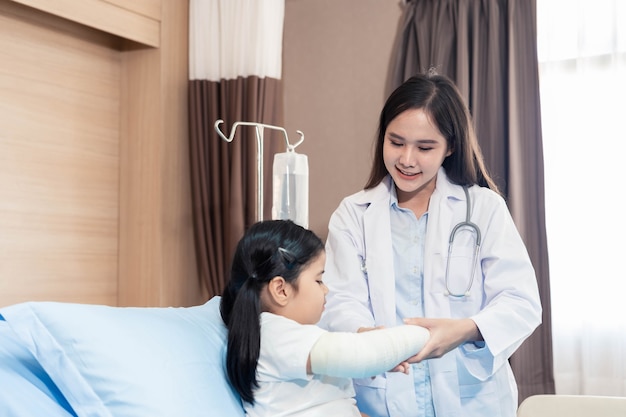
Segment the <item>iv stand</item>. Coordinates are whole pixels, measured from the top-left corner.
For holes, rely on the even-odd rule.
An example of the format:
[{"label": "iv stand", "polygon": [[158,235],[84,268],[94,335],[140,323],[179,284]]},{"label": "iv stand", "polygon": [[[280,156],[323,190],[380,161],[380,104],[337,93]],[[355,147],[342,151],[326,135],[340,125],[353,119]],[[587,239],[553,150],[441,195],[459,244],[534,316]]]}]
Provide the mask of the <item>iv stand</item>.
[{"label": "iv stand", "polygon": [[214,125],[215,130],[222,139],[229,143],[233,141],[236,130],[238,126],[251,126],[255,127],[257,147],[257,200],[256,205],[257,221],[263,221],[263,150],[264,128],[282,131],[286,143],[287,151],[292,151],[304,141],[304,134],[299,130],[295,131],[300,135],[300,139],[294,145],[290,144],[286,130],[282,127],[275,126],[261,123],[251,122],[237,122],[233,124],[230,134],[227,138],[218,126],[224,122],[222,119],[218,119]]}]

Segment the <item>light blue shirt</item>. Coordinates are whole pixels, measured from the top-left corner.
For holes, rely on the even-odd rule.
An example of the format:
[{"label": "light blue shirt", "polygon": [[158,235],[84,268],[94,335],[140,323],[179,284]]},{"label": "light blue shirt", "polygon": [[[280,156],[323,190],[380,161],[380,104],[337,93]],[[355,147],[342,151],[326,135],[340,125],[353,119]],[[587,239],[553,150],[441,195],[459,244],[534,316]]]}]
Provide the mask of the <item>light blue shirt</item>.
[{"label": "light blue shirt", "polygon": [[[424,300],[423,293],[425,240],[428,213],[423,214],[418,220],[411,210],[399,207],[395,193],[392,194],[391,201],[390,219],[394,262],[397,324],[403,324],[403,318],[424,317]],[[435,417],[428,361],[424,361],[418,364],[411,364],[411,373],[413,377],[417,406],[420,416]]]}]

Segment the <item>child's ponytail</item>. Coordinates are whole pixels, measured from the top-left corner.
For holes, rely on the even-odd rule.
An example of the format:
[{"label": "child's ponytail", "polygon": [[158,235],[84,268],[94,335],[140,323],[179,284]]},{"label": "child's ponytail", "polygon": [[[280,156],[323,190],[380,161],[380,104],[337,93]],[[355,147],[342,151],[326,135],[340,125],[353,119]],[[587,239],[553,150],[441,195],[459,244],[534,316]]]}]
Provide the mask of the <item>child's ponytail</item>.
[{"label": "child's ponytail", "polygon": [[249,277],[239,291],[230,314],[228,326],[228,336],[226,370],[231,383],[243,400],[252,403],[254,399],[253,394],[253,389],[258,386],[256,379],[256,371],[260,350],[260,318],[261,308],[258,282],[253,277]]}]

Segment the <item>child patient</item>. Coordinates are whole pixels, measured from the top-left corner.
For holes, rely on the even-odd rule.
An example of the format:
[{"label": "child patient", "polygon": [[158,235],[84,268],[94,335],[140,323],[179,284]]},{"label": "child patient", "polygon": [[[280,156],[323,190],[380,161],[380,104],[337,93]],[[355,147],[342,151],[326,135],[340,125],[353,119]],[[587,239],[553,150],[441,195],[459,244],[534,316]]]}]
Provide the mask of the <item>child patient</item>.
[{"label": "child patient", "polygon": [[351,378],[369,377],[388,371],[408,372],[407,359],[419,352],[429,336],[429,331],[421,327],[408,325],[359,333],[328,332],[316,326],[322,314],[328,289],[322,281],[325,261],[324,243],[312,232],[288,220],[273,220],[255,223],[239,242],[233,258],[230,278],[222,296],[220,308],[222,317],[228,329],[228,342],[226,364],[229,381],[242,398],[245,411],[249,417],[306,416],[361,416],[356,405]]}]

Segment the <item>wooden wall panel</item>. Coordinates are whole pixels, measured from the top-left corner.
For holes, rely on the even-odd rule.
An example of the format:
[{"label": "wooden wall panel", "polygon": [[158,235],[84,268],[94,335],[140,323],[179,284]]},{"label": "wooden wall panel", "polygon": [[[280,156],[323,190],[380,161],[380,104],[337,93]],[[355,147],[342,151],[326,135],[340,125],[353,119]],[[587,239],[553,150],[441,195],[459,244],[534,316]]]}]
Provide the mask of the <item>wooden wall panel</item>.
[{"label": "wooden wall panel", "polygon": [[[110,31],[93,29],[85,22],[44,9],[69,3],[65,0],[56,2],[27,0],[46,7],[39,9],[8,0],[0,1],[0,306],[31,300],[48,300],[131,306],[182,306],[199,304],[207,298],[198,281],[193,239],[189,174],[187,90],[188,68],[188,5],[187,1],[165,0],[159,30],[158,49],[122,42],[132,38],[132,31],[112,35]],[[140,0],[124,5],[118,0],[101,0],[154,19],[161,16],[161,0]],[[94,1],[74,2],[78,9]]]},{"label": "wooden wall panel", "polygon": [[120,278],[119,305],[176,305],[195,304],[204,300],[206,295],[201,292],[198,280],[192,228],[189,168],[187,91],[188,77],[188,2],[164,1],[161,48],[123,52],[122,91],[123,113],[121,137],[121,207]]},{"label": "wooden wall panel", "polygon": [[[125,0],[101,0],[114,5],[120,8],[128,10],[133,13],[139,14],[150,18],[156,21],[161,21],[161,0],[131,0],[133,1]],[[175,3],[181,0],[174,0]],[[170,2],[173,0],[165,0]]]},{"label": "wooden wall panel", "polygon": [[2,6],[0,12],[0,305],[30,300],[52,300],[117,304],[117,256],[118,252],[120,59],[119,53],[107,47],[80,38],[93,38],[93,34],[61,30],[53,25],[47,27],[35,24],[23,15],[23,9]]},{"label": "wooden wall panel", "polygon": [[135,0],[123,2],[119,0],[11,0],[13,1],[62,18],[85,25],[89,27],[149,46],[158,47],[160,39],[160,6],[161,0]]}]

